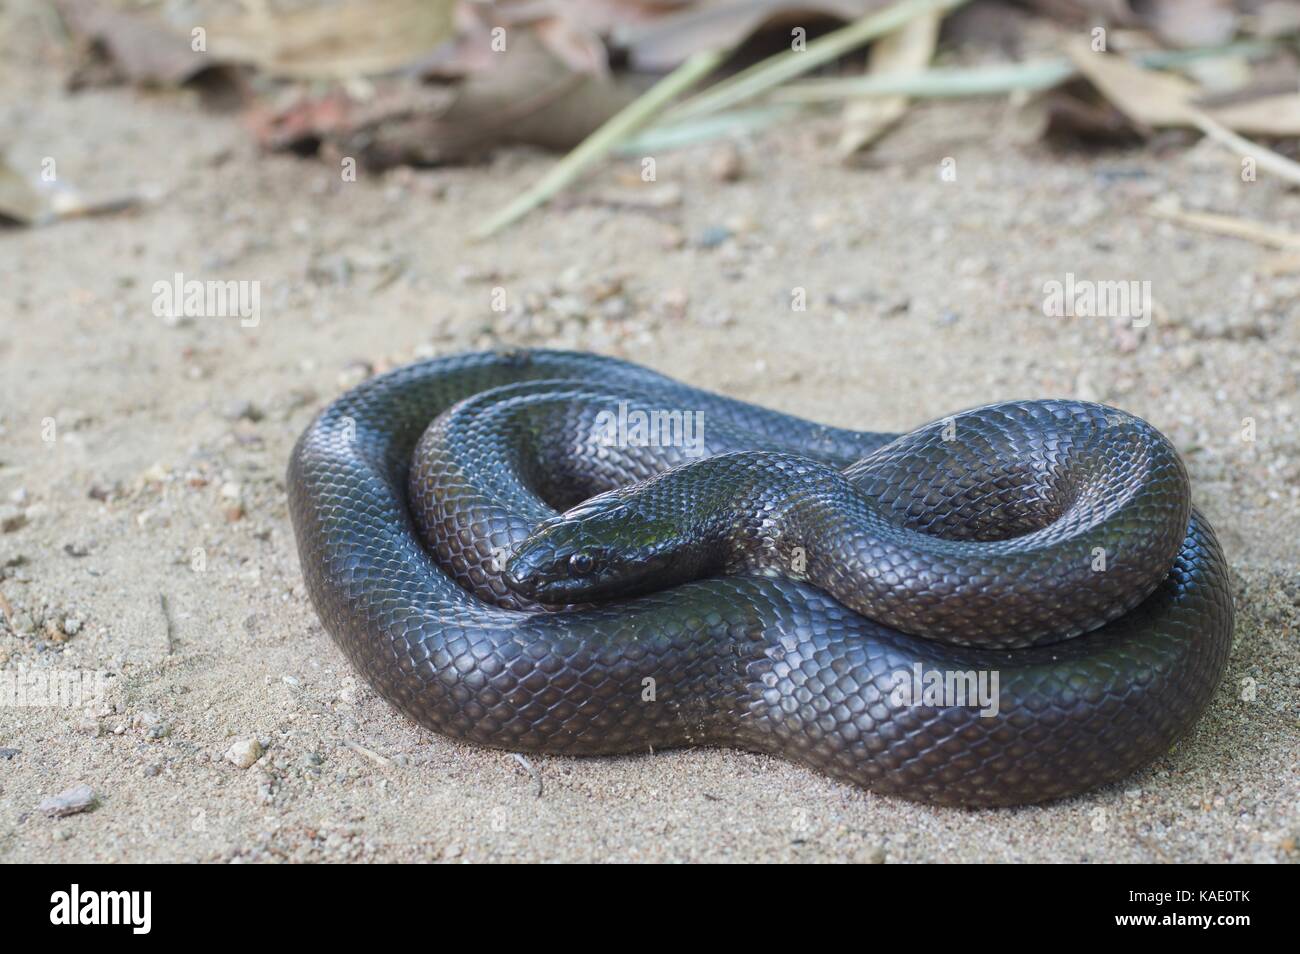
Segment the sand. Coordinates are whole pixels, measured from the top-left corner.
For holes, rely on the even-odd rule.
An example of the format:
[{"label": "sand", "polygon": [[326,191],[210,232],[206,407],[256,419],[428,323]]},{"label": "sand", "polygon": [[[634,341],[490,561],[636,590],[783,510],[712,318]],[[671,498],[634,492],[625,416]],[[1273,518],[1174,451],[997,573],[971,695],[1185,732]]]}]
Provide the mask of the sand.
[{"label": "sand", "polygon": [[[80,673],[103,680],[103,698],[88,707],[0,706],[0,861],[1289,861],[1300,857],[1300,651],[1297,647],[1300,450],[1296,433],[1300,274],[1263,274],[1267,249],[1174,226],[1142,213],[1156,198],[1273,223],[1300,222],[1300,196],[1273,181],[1241,182],[1236,159],[1206,144],[1081,155],[1003,141],[1004,106],[993,103],[921,106],[866,170],[840,168],[827,146],[835,125],[814,123],[738,145],[744,173],[732,183],[714,177],[715,146],[659,156],[658,180],[681,190],[681,205],[647,211],[570,198],[486,244],[466,245],[463,232],[545,171],[546,156],[514,150],[483,166],[360,177],[349,183],[323,163],[259,154],[236,121],[202,112],[190,95],[111,89],[66,95],[29,10],[0,48],[10,162],[26,169],[55,156],[60,175],[92,195],[157,189],[160,198],[141,212],[0,233],[0,505],[9,530],[0,534],[0,673]],[[535,776],[509,754],[458,744],[412,725],[357,680],[306,600],[286,508],[283,470],[293,441],[323,403],[372,372],[428,355],[514,344],[579,347],[629,358],[716,390],[840,425],[900,430],[984,401],[1052,396],[1100,399],[1148,418],[1183,450],[1198,502],[1220,533],[1234,576],[1239,621],[1227,676],[1206,717],[1173,751],[1124,783],[1048,806],[1001,811],[938,810],[872,795],[770,757],[714,749],[599,759],[531,757]],[[1093,280],[1149,280],[1156,305],[1151,325],[1043,315],[1044,283],[1070,273]],[[171,322],[154,314],[154,284],[175,277],[261,282],[256,328],[229,317]],[[53,819],[37,806],[80,783],[94,790],[94,809]],[[640,166],[628,159],[596,171],[587,191],[626,189]],[[255,762],[243,769],[224,757],[238,743]],[[942,157],[956,158],[956,182],[938,176]],[[507,311],[492,310],[495,288],[505,289]]]}]

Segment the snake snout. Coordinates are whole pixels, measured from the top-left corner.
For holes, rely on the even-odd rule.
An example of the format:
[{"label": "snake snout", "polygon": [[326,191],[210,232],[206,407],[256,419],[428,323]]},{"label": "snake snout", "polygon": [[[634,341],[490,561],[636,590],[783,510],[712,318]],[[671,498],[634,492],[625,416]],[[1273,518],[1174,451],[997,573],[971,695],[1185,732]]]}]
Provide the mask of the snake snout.
[{"label": "snake snout", "polygon": [[595,552],[589,548],[563,545],[551,538],[557,531],[554,524],[545,525],[522,543],[505,565],[502,576],[507,586],[515,593],[528,599],[545,604],[565,604],[598,589],[600,560]]},{"label": "snake snout", "polygon": [[518,595],[534,601],[541,601],[541,590],[546,578],[546,569],[550,559],[550,554],[537,547],[529,547],[526,543],[509,558],[503,570],[502,577],[507,586]]}]

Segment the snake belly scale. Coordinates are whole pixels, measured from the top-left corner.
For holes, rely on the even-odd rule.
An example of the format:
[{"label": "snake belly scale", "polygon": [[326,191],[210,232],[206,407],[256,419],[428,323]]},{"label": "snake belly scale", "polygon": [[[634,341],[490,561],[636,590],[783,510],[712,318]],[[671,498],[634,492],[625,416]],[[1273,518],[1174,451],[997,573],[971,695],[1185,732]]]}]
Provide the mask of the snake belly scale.
[{"label": "snake belly scale", "polygon": [[[786,758],[876,792],[942,805],[993,806],[1033,803],[1078,793],[1122,778],[1160,756],[1199,719],[1221,679],[1232,641],[1233,612],[1223,555],[1209,525],[1191,505],[1183,465],[1159,431],[1121,411],[1081,402],[1028,400],[979,408],[901,435],[830,428],[694,388],[628,362],[579,352],[520,351],[458,355],[411,365],[366,381],[325,408],[298,439],[287,472],[290,510],[307,590],[326,629],[377,693],[421,725],[459,740],[516,751],[593,756],[697,745],[732,746]],[[695,414],[706,426],[694,443],[605,439],[609,412],[666,411],[675,425]],[[994,704],[898,693],[906,683],[950,686],[954,675],[996,675]]]}]

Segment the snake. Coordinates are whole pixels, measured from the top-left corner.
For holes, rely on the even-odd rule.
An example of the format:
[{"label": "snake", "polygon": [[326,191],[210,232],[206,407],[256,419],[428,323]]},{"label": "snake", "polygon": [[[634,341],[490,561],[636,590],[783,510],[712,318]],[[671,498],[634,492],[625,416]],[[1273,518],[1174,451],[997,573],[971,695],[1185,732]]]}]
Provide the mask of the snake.
[{"label": "snake", "polygon": [[421,726],[462,742],[514,752],[574,756],[615,755],[700,746],[733,748],[782,758],[876,794],[937,805],[990,808],[1052,801],[1118,782],[1167,753],[1204,714],[1224,674],[1232,642],[1233,607],[1225,558],[1210,525],[1190,501],[1189,476],[1175,448],[1153,425],[1112,407],[1075,400],[1009,401],[964,411],[901,434],[834,428],[694,387],[623,359],[580,352],[518,349],[444,355],[375,375],[329,403],[301,434],[290,457],[285,485],[305,588],[325,629],[376,694]]}]

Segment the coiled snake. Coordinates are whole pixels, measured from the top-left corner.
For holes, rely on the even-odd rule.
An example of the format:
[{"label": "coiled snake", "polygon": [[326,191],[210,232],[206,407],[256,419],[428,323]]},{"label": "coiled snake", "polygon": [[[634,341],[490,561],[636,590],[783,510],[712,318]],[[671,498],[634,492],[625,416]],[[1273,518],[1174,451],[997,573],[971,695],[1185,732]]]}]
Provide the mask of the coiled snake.
[{"label": "coiled snake", "polygon": [[1159,756],[1201,716],[1221,678],[1231,643],[1233,615],[1224,560],[1211,528],[1190,505],[1186,471],[1170,443],[1148,424],[1112,408],[1072,401],[1014,402],[971,410],[900,436],[829,428],[686,386],[631,363],[577,352],[473,353],[426,361],[368,380],[327,407],[304,432],[292,453],[286,485],[307,590],[327,630],[378,693],[423,726],[459,739],[522,752],[614,754],[693,745],[731,746],[779,755],[880,793],[933,803],[984,806],[1030,803],[1076,793],[1119,779]]}]

